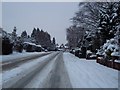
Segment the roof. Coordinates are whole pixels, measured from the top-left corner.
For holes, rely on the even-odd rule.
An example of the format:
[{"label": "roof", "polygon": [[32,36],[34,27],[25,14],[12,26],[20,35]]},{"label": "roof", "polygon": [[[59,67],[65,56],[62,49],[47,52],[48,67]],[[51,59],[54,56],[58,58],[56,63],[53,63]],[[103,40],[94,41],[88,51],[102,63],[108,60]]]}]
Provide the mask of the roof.
[{"label": "roof", "polygon": [[39,47],[41,47],[41,45],[37,45],[34,43],[28,42],[24,42],[24,44],[27,44]]}]

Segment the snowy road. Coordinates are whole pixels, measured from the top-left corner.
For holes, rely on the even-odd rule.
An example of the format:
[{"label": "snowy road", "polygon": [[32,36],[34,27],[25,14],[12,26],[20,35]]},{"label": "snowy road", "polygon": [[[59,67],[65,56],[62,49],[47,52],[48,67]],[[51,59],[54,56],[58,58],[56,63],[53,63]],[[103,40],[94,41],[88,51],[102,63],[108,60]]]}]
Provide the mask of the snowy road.
[{"label": "snowy road", "polygon": [[59,87],[60,88],[65,87],[63,88],[70,87],[71,87],[71,83],[70,83],[68,75],[66,71],[66,69],[64,65],[63,58],[60,57],[63,57],[63,53],[61,52],[54,52],[54,53],[38,58],[35,60],[29,61],[31,62],[21,64],[19,67],[11,68],[13,69],[3,71],[3,78],[2,82],[3,84],[3,88],[21,88],[19,87],[26,88],[55,88]]},{"label": "snowy road", "polygon": [[50,54],[50,52],[46,53],[41,53],[39,54],[26,56],[17,58],[10,60],[6,60],[4,61],[3,59],[2,64],[2,69],[3,71],[14,68],[15,67],[19,67],[19,65],[30,62],[30,60],[33,60],[40,57]]},{"label": "snowy road", "polygon": [[60,52],[54,52],[47,55],[41,56],[43,57],[34,58],[34,60],[31,60],[27,62],[21,64],[20,63],[18,67],[14,67],[10,69],[5,70],[1,73],[3,78],[1,83],[2,83],[3,88],[118,88],[118,72],[119,71],[108,68],[99,64],[94,61],[88,61],[80,59],[69,53],[65,52],[66,53]]},{"label": "snowy road", "polygon": [[118,88],[118,73],[119,73],[118,71],[107,67],[99,64],[95,62],[97,61],[93,60],[90,60],[80,59],[69,53],[64,53],[63,58],[68,72],[70,79],[70,81],[72,85],[72,87],[77,88]]}]

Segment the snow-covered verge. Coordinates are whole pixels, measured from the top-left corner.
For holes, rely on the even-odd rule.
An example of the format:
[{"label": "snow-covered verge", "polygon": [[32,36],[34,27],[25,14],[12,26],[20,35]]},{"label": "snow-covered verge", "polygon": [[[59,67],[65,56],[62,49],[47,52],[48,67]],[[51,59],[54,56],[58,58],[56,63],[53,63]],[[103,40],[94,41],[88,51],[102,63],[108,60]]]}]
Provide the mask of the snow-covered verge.
[{"label": "snow-covered verge", "polygon": [[93,60],[84,60],[80,59],[69,53],[65,52],[63,56],[64,61],[67,69],[68,70],[68,74],[70,78],[71,83],[73,88],[118,88],[118,73],[119,71],[103,66],[95,62],[97,61]]},{"label": "snow-covered verge", "polygon": [[0,62],[8,61],[21,58],[26,57],[33,55],[37,55],[42,54],[47,52],[22,52],[24,53],[13,52],[13,54],[7,55],[0,55]]}]

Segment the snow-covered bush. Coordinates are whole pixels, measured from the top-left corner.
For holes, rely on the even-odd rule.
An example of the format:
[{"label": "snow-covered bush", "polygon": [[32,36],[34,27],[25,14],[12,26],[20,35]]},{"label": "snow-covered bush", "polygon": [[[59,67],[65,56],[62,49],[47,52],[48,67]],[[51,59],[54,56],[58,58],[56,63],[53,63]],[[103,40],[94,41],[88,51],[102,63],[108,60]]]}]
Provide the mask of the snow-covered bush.
[{"label": "snow-covered bush", "polygon": [[111,39],[106,41],[106,43],[102,46],[101,46],[100,50],[97,50],[99,51],[95,54],[101,55],[105,55],[103,56],[107,59],[111,59],[113,55],[114,56],[119,56],[119,49],[118,40],[114,38]]}]

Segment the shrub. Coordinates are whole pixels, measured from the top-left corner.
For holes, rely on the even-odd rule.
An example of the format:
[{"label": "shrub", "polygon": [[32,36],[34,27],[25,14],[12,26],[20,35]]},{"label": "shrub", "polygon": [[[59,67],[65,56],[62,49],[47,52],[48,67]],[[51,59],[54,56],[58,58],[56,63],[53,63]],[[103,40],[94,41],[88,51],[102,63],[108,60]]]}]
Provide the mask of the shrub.
[{"label": "shrub", "polygon": [[9,38],[6,38],[6,37],[2,39],[2,54],[5,55],[11,54],[13,51],[13,44],[11,43],[10,42]]}]

